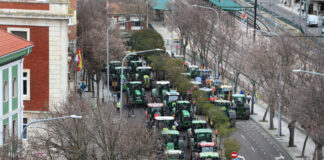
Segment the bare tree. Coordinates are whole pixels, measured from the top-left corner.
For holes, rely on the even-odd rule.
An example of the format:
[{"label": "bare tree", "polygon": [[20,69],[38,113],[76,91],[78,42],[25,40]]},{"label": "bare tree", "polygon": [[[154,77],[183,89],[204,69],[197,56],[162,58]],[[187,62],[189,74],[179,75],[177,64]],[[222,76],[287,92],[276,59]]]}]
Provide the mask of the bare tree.
[{"label": "bare tree", "polygon": [[111,106],[101,106],[91,105],[88,101],[76,98],[71,99],[67,102],[59,106],[60,110],[52,111],[45,116],[50,117],[58,117],[71,114],[82,115],[82,119],[65,119],[46,122],[49,124],[46,127],[42,128],[42,134],[38,134],[34,137],[29,139],[30,143],[28,150],[27,160],[34,155],[32,154],[41,152],[45,153],[43,158],[52,159],[58,159],[63,157],[70,160],[79,159],[89,160],[96,159],[157,159],[157,153],[159,145],[156,141],[159,135],[151,130],[147,129],[145,123],[139,120],[133,119],[127,119],[126,116],[121,119],[120,120],[119,113],[115,111],[115,107]]}]

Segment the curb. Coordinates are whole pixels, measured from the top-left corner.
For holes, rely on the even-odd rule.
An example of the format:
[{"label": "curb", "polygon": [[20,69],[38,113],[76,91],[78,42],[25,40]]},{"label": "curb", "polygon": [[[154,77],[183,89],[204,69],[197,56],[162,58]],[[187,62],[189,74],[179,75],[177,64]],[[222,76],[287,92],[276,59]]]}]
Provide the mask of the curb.
[{"label": "curb", "polygon": [[277,142],[278,142],[278,145],[279,143],[281,147],[285,149],[286,153],[290,156],[291,159],[296,160],[297,160],[293,154],[288,150],[286,146],[285,146],[279,141],[278,141],[276,137],[269,132],[268,132],[267,128],[266,128],[259,123],[256,119],[250,116],[250,119],[254,121],[254,123],[255,121],[257,125],[261,128],[269,135]]}]

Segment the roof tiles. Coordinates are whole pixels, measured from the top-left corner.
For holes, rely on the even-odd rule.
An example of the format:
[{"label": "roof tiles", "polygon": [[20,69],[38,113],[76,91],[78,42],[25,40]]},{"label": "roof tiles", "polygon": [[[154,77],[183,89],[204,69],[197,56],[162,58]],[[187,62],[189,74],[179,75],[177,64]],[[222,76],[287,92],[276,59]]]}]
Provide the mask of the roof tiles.
[{"label": "roof tiles", "polygon": [[31,47],[33,44],[32,42],[26,41],[26,40],[22,38],[9,33],[4,30],[1,30],[0,28],[0,57],[4,56],[16,51],[23,49],[27,47]]}]

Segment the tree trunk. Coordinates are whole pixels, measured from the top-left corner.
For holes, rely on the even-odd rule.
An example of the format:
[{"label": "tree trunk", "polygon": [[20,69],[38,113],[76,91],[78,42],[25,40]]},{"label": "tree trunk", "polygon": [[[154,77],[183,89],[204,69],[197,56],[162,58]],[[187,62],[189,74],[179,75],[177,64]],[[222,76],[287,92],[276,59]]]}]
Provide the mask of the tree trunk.
[{"label": "tree trunk", "polygon": [[252,81],[252,88],[253,86],[252,92],[251,105],[251,114],[254,114],[254,102],[256,90],[256,86],[255,82]]},{"label": "tree trunk", "polygon": [[234,93],[237,93],[237,89],[238,83],[240,72],[237,71],[235,74],[235,80],[234,78],[235,82]]},{"label": "tree trunk", "polygon": [[315,150],[314,153],[315,151],[315,156],[313,156],[313,159],[316,160],[322,160],[323,158],[322,151],[322,147],[323,145],[321,143],[315,142],[316,148],[315,146]]},{"label": "tree trunk", "polygon": [[306,145],[309,135],[308,131],[306,137],[307,138],[305,138],[302,151],[301,156],[302,157],[304,157],[304,153]]},{"label": "tree trunk", "polygon": [[294,147],[295,146],[294,143],[294,133],[296,120],[292,120],[289,124],[288,126],[290,135],[289,136],[289,146],[287,147]]},{"label": "tree trunk", "polygon": [[92,97],[94,98],[95,97],[94,84],[94,78],[93,76],[91,80],[92,92]]},{"label": "tree trunk", "polygon": [[100,99],[100,95],[99,97],[100,91],[100,80],[97,76],[96,85],[97,83],[97,104],[99,107]]},{"label": "tree trunk", "polygon": [[[105,83],[104,79],[101,79],[102,85],[102,104],[104,104],[104,97],[105,99],[104,95],[105,89],[104,88],[105,84],[104,81]],[[108,95],[107,94],[107,96],[108,96]]]},{"label": "tree trunk", "polygon": [[271,103],[270,110],[270,129],[274,129],[274,124],[273,120],[275,112],[274,108],[272,107],[274,107]]},{"label": "tree trunk", "polygon": [[269,105],[266,109],[266,110],[263,117],[262,121],[266,121],[266,117],[269,109],[270,108]]}]

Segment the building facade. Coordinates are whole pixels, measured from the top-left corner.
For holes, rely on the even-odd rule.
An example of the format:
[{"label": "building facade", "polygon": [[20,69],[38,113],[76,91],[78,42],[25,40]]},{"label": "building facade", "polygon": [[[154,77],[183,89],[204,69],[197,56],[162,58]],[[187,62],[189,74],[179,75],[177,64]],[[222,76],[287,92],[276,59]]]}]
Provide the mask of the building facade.
[{"label": "building facade", "polygon": [[10,137],[19,137],[22,130],[23,118],[23,93],[26,89],[21,85],[25,82],[23,78],[23,71],[24,57],[29,54],[30,54],[33,46],[33,43],[27,41],[17,36],[7,33],[7,31],[0,29],[0,86],[1,84],[0,98],[0,146],[10,141]]},{"label": "building facade", "polygon": [[[69,30],[77,27],[73,25],[76,23],[75,17],[70,13],[75,13],[71,7],[72,6],[69,0],[31,0],[27,1],[19,0],[15,1],[5,0],[0,0],[0,28],[34,43],[33,53],[24,59],[23,73],[24,87],[27,89],[23,91],[24,108],[24,118],[23,122],[26,124],[32,120],[39,113],[51,110],[55,106],[65,100],[67,96],[68,90],[67,86],[68,82],[68,60],[69,34],[70,33],[76,34]],[[76,37],[71,35],[71,40]],[[74,23],[72,21],[73,17],[74,17]]]}]

